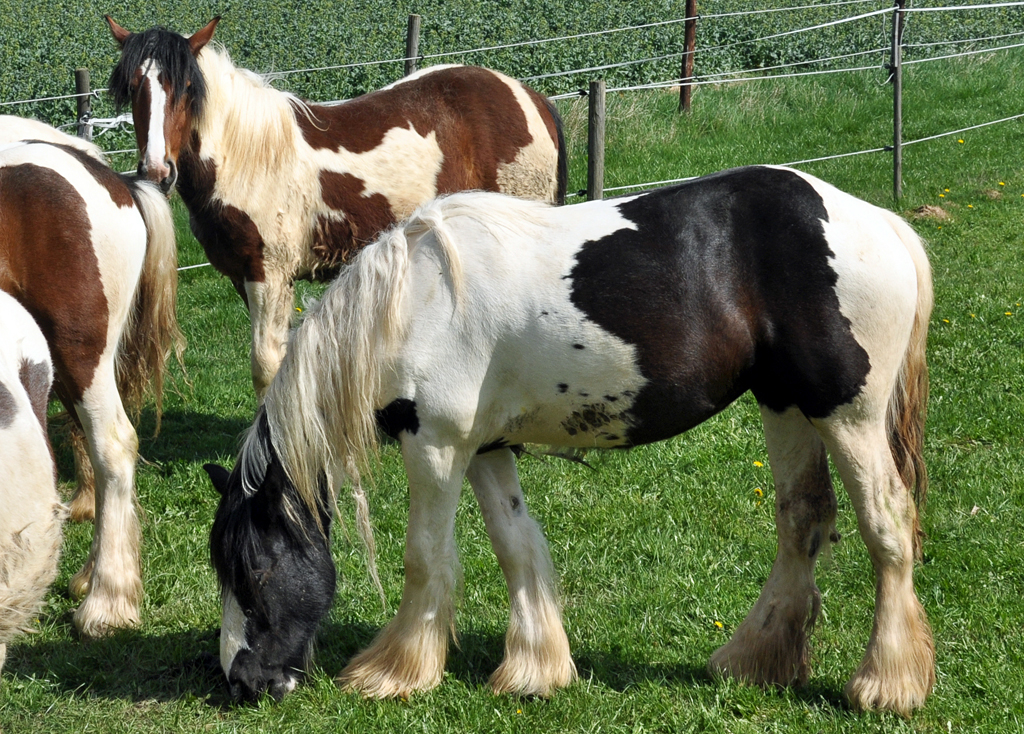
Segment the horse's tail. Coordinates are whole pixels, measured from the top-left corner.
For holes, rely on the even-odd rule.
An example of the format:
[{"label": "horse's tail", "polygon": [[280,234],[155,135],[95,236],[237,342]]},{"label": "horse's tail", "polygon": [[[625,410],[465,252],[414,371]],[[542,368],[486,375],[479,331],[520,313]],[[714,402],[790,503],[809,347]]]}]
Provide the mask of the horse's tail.
[{"label": "horse's tail", "polygon": [[156,426],[159,431],[164,383],[168,359],[172,352],[181,365],[185,339],[179,327],[176,315],[177,259],[173,218],[169,204],[156,186],[146,181],[134,181],[128,183],[147,230],[146,252],[129,320],[122,335],[118,351],[117,376],[119,392],[127,410],[137,416],[147,392],[152,392],[156,406]]},{"label": "horse's tail", "polygon": [[[891,225],[904,244],[913,261],[917,276],[917,300],[915,316],[909,342],[906,349],[897,384],[889,401],[887,423],[890,448],[901,478],[913,495],[918,510],[922,510],[926,502],[928,478],[923,456],[924,433],[929,386],[926,353],[927,334],[933,302],[933,292],[930,266],[922,241],[913,229],[900,216],[885,212]],[[920,542],[922,534],[919,518],[915,515],[915,556],[920,557]]]},{"label": "horse's tail", "polygon": [[567,193],[568,171],[567,153],[562,119],[554,103],[548,98],[544,97],[545,104],[553,120],[556,131],[556,140],[558,148],[557,155],[557,186],[555,203],[562,206],[565,202]]}]

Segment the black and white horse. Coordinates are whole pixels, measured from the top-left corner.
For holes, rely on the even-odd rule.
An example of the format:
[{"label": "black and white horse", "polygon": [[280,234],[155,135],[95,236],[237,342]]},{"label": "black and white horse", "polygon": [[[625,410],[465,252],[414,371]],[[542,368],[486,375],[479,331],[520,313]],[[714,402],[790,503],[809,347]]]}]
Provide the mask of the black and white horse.
[{"label": "black and white horse", "polygon": [[222,666],[236,695],[283,694],[294,686],[307,661],[316,623],[329,609],[335,573],[327,542],[333,491],[342,477],[355,482],[371,457],[378,428],[400,440],[411,491],[403,597],[395,619],[340,673],[339,682],[370,697],[404,696],[439,684],[454,623],[453,591],[459,570],[452,528],[464,476],[472,485],[508,586],[511,610],[504,660],[490,680],[494,691],[546,696],[575,678],[546,541],[526,509],[511,447],[524,442],[586,448],[625,448],[673,437],[714,415],[749,389],[759,402],[776,489],[778,556],[761,596],[730,641],[711,656],[710,669],[756,683],[787,685],[807,679],[807,636],[820,608],[814,563],[833,537],[837,507],[826,460],[830,455],[853,503],[878,578],[874,626],[862,663],[845,689],[853,706],[907,712],[922,705],[934,682],[934,649],[926,615],[913,590],[913,566],[918,544],[917,496],[923,496],[926,480],[921,451],[927,390],[925,347],[932,296],[929,264],[920,240],[903,220],[795,170],[751,166],[636,196],[559,208],[487,193],[456,194],[430,203],[358,255],[299,326],[232,473],[210,466],[211,477],[223,494],[210,541],[223,596]]}]

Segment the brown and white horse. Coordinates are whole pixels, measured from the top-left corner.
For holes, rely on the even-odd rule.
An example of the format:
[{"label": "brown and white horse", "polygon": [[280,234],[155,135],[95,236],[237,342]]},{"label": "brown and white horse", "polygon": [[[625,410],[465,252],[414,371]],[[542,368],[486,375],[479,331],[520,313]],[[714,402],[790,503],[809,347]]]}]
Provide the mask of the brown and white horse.
[{"label": "brown and white horse", "polygon": [[216,269],[229,277],[249,309],[252,325],[252,374],[255,391],[262,397],[284,354],[293,308],[293,282],[297,279],[329,279],[350,255],[434,195],[468,189],[485,189],[543,201],[562,201],[565,191],[565,156],[558,113],[542,95],[499,73],[475,67],[449,66],[427,69],[383,89],[334,106],[313,105],[270,87],[262,77],[234,66],[225,51],[208,46],[219,17],[189,38],[159,27],[132,34],[107,16],[107,21],[123,52],[108,85],[118,104],[131,103],[140,157],[139,172],[168,191],[175,185],[190,212],[192,229]]},{"label": "brown and white horse", "polygon": [[29,625],[41,607],[47,590],[56,576],[61,544],[61,524],[68,511],[60,502],[56,487],[54,464],[47,435],[46,412],[53,376],[53,369],[46,341],[32,317],[14,298],[0,291],[0,669],[6,657],[6,643]]},{"label": "brown and white horse", "polygon": [[138,449],[137,436],[124,407],[137,408],[149,390],[155,395],[158,415],[167,359],[172,351],[180,357],[184,342],[175,319],[176,257],[173,223],[168,203],[155,185],[121,176],[72,141],[65,145],[28,141],[0,145],[0,289],[15,297],[35,318],[50,348],[55,375],[54,391],[84,433],[95,478],[96,525],[91,551],[84,568],[70,581],[72,594],[85,598],[74,616],[77,627],[89,637],[138,623],[142,588],[139,559],[140,529],[135,509],[134,474]]}]

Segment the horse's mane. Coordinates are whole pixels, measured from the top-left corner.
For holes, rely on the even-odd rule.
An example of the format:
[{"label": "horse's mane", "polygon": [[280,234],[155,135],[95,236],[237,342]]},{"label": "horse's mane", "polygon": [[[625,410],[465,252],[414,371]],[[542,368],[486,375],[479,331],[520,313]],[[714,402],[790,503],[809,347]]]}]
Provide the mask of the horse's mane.
[{"label": "horse's mane", "polygon": [[217,151],[219,185],[228,190],[248,189],[260,185],[269,186],[276,197],[280,197],[282,181],[275,180],[274,172],[288,169],[298,161],[297,141],[302,137],[296,119],[296,113],[309,108],[293,94],[276,89],[270,85],[269,78],[235,66],[226,49],[212,42],[202,49],[198,56],[198,65],[205,80],[207,102],[203,113],[195,118],[194,124],[203,143],[203,150]]},{"label": "horse's mane", "polygon": [[187,91],[193,115],[202,115],[207,94],[204,78],[192,53],[187,38],[164,27],[154,27],[140,33],[130,34],[123,43],[121,57],[111,74],[108,85],[116,106],[121,109],[131,103],[131,83],[133,75],[146,59],[152,58],[156,61],[169,80],[173,94],[172,101],[176,103]]},{"label": "horse's mane", "polygon": [[[491,193],[467,192],[438,198],[422,206],[403,224],[399,224],[359,252],[327,290],[320,301],[307,309],[302,323],[292,334],[285,358],[266,395],[264,404],[274,451],[308,507],[316,508],[320,478],[326,476],[334,497],[339,479],[347,479],[358,485],[361,473],[368,470],[377,445],[376,417],[383,373],[406,334],[403,307],[412,249],[435,243],[457,303],[464,286],[459,245],[452,237],[451,222],[467,216],[501,240],[500,230],[521,234],[544,224],[551,205]],[[258,484],[246,486],[252,492]],[[262,476],[258,468],[253,477]]]}]

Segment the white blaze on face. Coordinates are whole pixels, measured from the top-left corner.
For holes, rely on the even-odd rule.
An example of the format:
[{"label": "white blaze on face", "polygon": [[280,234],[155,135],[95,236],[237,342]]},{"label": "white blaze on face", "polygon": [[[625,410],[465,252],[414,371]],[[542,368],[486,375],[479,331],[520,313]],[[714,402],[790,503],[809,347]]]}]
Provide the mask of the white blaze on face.
[{"label": "white blaze on face", "polygon": [[238,652],[243,649],[249,649],[246,640],[245,629],[246,617],[235,596],[230,590],[224,590],[222,597],[223,607],[220,643],[220,656],[222,668],[227,678],[234,660]]},{"label": "white blaze on face", "polygon": [[145,162],[148,169],[159,175],[159,181],[171,173],[165,162],[166,155],[165,122],[167,95],[159,79],[161,68],[155,60],[149,60],[144,77],[148,82],[150,94],[150,113],[148,137]]}]

